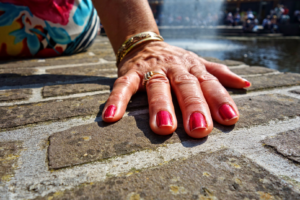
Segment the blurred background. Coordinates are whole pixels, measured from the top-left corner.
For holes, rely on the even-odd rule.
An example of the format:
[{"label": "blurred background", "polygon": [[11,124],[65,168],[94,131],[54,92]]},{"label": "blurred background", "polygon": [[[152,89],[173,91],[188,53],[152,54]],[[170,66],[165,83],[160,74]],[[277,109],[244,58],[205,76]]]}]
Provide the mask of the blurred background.
[{"label": "blurred background", "polygon": [[222,60],[229,59],[242,61],[253,66],[263,66],[275,69],[284,72],[296,72],[300,73],[300,0],[183,0],[148,0],[161,33],[168,43],[181,47],[194,52],[204,57],[215,57]]}]

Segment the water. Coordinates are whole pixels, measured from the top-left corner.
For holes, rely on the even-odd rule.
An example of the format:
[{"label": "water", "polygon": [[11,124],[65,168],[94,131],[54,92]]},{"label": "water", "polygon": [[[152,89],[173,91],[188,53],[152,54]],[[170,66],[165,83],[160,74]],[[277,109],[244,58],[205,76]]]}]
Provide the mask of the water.
[{"label": "water", "polygon": [[263,66],[281,71],[282,72],[291,72],[300,73],[300,39],[260,39],[242,38],[238,40],[218,39],[213,39],[209,40],[205,39],[166,39],[167,43],[189,50],[195,53],[204,57],[214,57],[223,60],[229,59],[230,60],[236,60],[244,62],[251,66]]}]

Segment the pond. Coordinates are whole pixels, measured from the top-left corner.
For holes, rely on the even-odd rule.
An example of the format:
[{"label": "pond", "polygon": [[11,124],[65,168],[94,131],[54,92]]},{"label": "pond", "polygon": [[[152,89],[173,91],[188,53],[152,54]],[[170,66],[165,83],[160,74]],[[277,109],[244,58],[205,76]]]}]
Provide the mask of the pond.
[{"label": "pond", "polygon": [[213,57],[217,58],[221,60],[236,60],[244,62],[251,66],[263,66],[281,71],[282,72],[289,72],[300,73],[300,39],[266,39],[252,38],[240,37],[242,38],[230,39],[225,38],[217,39],[166,39],[167,43],[189,50],[195,53],[204,57]]}]

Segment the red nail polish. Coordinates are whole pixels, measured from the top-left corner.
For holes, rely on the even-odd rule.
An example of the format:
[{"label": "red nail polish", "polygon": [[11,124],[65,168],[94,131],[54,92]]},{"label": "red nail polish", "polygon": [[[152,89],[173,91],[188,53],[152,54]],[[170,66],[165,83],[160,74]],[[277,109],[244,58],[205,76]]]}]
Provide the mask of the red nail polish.
[{"label": "red nail polish", "polygon": [[223,119],[226,121],[233,119],[237,117],[237,115],[233,108],[229,105],[228,104],[224,104],[219,108],[219,112]]},{"label": "red nail polish", "polygon": [[172,118],[169,112],[165,111],[159,111],[157,114],[156,120],[157,124],[158,127],[165,126],[171,126],[173,125]]},{"label": "red nail polish", "polygon": [[247,88],[251,86],[251,83],[249,81],[245,81],[245,85],[247,85],[245,87]]},{"label": "red nail polish", "polygon": [[244,79],[243,79],[245,82],[245,87],[243,88],[247,88],[251,86],[251,84],[248,80]]},{"label": "red nail polish", "polygon": [[206,128],[207,126],[206,121],[204,115],[198,112],[195,112],[191,114],[189,122],[191,132],[192,131],[196,129],[202,128]]},{"label": "red nail polish", "polygon": [[105,119],[106,118],[110,118],[114,117],[116,109],[116,106],[112,105],[108,106],[104,114]]}]

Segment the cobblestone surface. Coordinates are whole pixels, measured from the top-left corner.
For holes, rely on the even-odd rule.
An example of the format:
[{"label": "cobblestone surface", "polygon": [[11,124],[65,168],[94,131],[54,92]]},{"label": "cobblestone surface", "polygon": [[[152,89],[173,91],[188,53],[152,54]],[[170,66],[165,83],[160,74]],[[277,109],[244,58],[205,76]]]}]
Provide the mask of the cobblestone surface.
[{"label": "cobblestone surface", "polygon": [[[112,85],[115,80],[113,79],[105,79],[107,80],[99,81],[97,82],[99,83],[87,83],[69,84],[63,85],[45,86],[43,89],[43,97],[48,98],[46,97],[63,96],[71,94],[82,93],[86,92],[97,91],[110,90]],[[103,84],[100,83],[103,82]],[[1,96],[0,99],[1,101]],[[110,85],[109,83],[110,81]]]},{"label": "cobblestone surface", "polygon": [[263,143],[268,146],[273,148],[274,149],[279,153],[288,158],[296,162],[300,163],[300,129],[295,129],[297,130],[293,130],[286,132],[280,134],[275,137],[264,140]]},{"label": "cobblestone surface", "polygon": [[205,199],[209,200],[224,199],[263,199],[300,199],[300,135],[300,74],[282,73],[265,67],[249,66],[245,63],[229,60],[222,61],[215,58],[205,58],[210,61],[225,64],[234,72],[252,82],[252,88],[237,90],[227,88],[239,108],[240,120],[235,126],[224,126],[214,122],[214,130],[207,138],[196,140],[189,137],[184,131],[181,114],[176,98],[173,97],[178,123],[178,129],[170,136],[160,136],[153,133],[149,126],[147,94],[142,92],[133,96],[127,108],[127,112],[121,120],[112,124],[105,124],[101,118],[101,112],[117,77],[114,54],[107,37],[98,37],[89,51],[74,55],[54,58],[0,62],[0,199],[145,199]]},{"label": "cobblestone surface", "polygon": [[30,97],[32,93],[30,89],[14,89],[16,90],[12,90],[0,91],[0,102],[6,101],[23,100],[28,100]]},{"label": "cobblestone surface", "polygon": [[233,199],[237,200],[244,199],[300,199],[300,194],[293,190],[287,185],[261,167],[242,156],[238,155],[234,152],[224,150],[214,153],[194,156],[186,160],[180,161],[174,161],[159,167],[141,171],[133,169],[126,175],[109,179],[105,182],[101,183],[84,185],[74,190],[67,190],[58,195],[54,194],[39,199],[45,199],[53,197],[53,199],[80,199],[84,198],[93,199],[185,199]]},{"label": "cobblestone surface", "polygon": [[10,181],[10,180],[13,176],[14,172],[14,170],[18,168],[17,162],[20,152],[22,149],[22,143],[20,142],[0,142],[0,186],[4,184],[3,183]]},{"label": "cobblestone surface", "polygon": [[[140,115],[137,117],[127,117],[111,125],[101,122],[75,127],[60,133],[57,133],[50,137],[49,154],[49,168],[60,168],[108,158],[123,154],[127,154],[142,150],[150,149],[154,149],[167,143],[181,142],[190,139],[184,132],[182,121],[178,122],[178,128],[172,136],[156,136],[151,130],[149,126],[149,119],[148,115]],[[232,129],[236,130],[240,128],[248,128],[254,125],[260,125],[268,122],[272,120],[281,120],[287,117],[300,116],[300,105],[300,100],[285,96],[279,95],[262,95],[249,98],[242,98],[235,100],[240,112],[241,119]],[[218,129],[216,129],[210,134],[214,135],[219,133],[227,127],[218,125]]]}]

